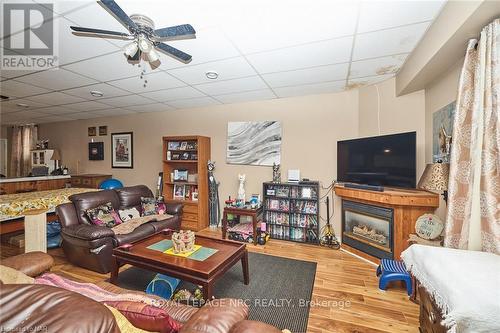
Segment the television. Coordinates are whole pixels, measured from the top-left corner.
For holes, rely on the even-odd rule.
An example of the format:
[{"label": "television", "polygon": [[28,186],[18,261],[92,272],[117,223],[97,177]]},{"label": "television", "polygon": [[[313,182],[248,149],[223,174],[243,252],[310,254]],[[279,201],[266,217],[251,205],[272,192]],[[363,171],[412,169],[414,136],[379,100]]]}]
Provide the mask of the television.
[{"label": "television", "polygon": [[408,132],[397,134],[371,137],[340,141],[337,142],[337,182],[353,183],[380,186],[386,186],[404,188],[416,188],[416,132]]}]

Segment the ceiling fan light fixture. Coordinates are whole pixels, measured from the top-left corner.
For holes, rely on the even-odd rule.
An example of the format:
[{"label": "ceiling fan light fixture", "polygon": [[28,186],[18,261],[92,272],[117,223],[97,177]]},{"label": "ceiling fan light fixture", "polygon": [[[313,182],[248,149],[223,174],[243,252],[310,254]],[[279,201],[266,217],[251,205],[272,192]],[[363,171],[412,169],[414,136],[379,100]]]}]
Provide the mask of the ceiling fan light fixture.
[{"label": "ceiling fan light fixture", "polygon": [[213,80],[218,78],[218,73],[215,71],[207,71],[205,74],[207,78]]},{"label": "ceiling fan light fixture", "polygon": [[150,62],[154,62],[158,60],[159,60],[159,56],[158,52],[157,52],[153,49],[151,49],[147,54],[148,59]]},{"label": "ceiling fan light fixture", "polygon": [[148,39],[143,37],[139,37],[138,42],[139,49],[143,52],[148,53],[151,49],[152,51],[152,44]]},{"label": "ceiling fan light fixture", "polygon": [[138,47],[137,42],[135,41],[129,44],[124,48],[124,52],[126,56],[132,57],[137,53]]}]

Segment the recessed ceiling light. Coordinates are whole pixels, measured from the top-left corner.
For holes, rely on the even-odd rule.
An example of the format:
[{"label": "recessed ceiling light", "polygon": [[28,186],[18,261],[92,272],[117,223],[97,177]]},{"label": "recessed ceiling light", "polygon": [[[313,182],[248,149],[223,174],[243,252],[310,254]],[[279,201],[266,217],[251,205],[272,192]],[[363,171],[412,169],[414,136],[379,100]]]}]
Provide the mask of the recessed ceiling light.
[{"label": "recessed ceiling light", "polygon": [[95,97],[103,97],[104,94],[102,92],[98,91],[90,91],[90,94]]},{"label": "recessed ceiling light", "polygon": [[210,79],[217,79],[218,77],[218,73],[214,71],[208,71],[205,73],[207,78]]},{"label": "recessed ceiling light", "polygon": [[17,103],[16,105],[20,107],[27,108],[29,107],[29,105],[24,103]]}]

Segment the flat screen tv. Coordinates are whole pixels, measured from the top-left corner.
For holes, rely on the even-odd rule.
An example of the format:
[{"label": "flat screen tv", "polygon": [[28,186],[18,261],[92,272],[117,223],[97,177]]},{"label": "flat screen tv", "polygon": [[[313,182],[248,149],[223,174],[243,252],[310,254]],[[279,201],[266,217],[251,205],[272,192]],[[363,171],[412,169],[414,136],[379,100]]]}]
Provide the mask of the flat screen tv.
[{"label": "flat screen tv", "polygon": [[338,141],[337,146],[337,181],[342,182],[405,188],[416,188],[416,132],[409,132],[397,134],[363,138],[343,141]]}]

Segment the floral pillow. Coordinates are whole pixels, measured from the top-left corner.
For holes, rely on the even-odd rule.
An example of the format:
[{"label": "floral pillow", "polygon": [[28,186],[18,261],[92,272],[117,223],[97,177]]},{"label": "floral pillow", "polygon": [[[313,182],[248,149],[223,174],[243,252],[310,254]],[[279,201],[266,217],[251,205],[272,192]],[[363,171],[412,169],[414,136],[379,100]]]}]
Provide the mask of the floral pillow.
[{"label": "floral pillow", "polygon": [[86,213],[92,224],[100,226],[105,226],[110,228],[122,223],[122,222],[119,216],[113,208],[111,202],[106,203],[95,208],[87,209]]},{"label": "floral pillow", "polygon": [[151,197],[141,197],[142,216],[154,215],[158,214],[163,215],[161,214],[166,214],[166,206],[164,202]]},{"label": "floral pillow", "polygon": [[126,222],[132,219],[141,217],[140,216],[140,213],[137,208],[133,207],[135,208],[126,209],[122,210],[118,210],[118,212],[120,219],[124,222]]}]

